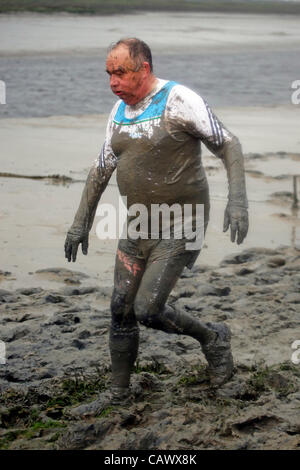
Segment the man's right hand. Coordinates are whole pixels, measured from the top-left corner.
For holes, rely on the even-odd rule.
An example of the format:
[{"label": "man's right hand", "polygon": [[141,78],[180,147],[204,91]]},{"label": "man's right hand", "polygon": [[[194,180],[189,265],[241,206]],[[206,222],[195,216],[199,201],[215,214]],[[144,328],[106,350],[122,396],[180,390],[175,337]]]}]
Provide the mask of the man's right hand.
[{"label": "man's right hand", "polygon": [[70,263],[71,260],[75,263],[79,245],[82,244],[82,253],[87,256],[88,252],[88,232],[78,229],[71,228],[67,233],[67,237],[66,238],[64,247],[65,251],[65,259],[66,257]]}]

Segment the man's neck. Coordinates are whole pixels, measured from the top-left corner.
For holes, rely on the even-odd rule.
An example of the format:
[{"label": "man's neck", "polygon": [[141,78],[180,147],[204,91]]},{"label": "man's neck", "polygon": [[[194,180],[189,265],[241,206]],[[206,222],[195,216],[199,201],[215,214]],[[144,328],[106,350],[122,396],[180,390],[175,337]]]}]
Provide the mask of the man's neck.
[{"label": "man's neck", "polygon": [[148,81],[147,85],[145,84],[147,86],[144,86],[140,93],[140,95],[138,100],[136,103],[129,105],[134,109],[135,107],[139,108],[139,107],[148,96],[151,95],[151,94],[156,87],[157,87],[158,81],[154,75],[153,78],[153,79]]},{"label": "man's neck", "polygon": [[156,87],[158,83],[158,79],[153,75],[152,74],[150,78],[149,76],[149,80],[146,87],[142,90],[140,99],[139,100],[136,104],[137,105],[147,97]]},{"label": "man's neck", "polygon": [[158,83],[158,79],[153,75],[152,74],[151,82],[150,80],[148,91],[144,97],[144,98],[152,92],[155,87],[156,87]]}]

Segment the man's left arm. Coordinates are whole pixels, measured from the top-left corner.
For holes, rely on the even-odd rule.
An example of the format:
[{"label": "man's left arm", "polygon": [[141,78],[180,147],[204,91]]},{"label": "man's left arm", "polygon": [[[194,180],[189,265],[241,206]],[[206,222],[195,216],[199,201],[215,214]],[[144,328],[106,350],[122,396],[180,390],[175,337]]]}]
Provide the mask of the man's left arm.
[{"label": "man's left arm", "polygon": [[188,88],[181,85],[174,87],[168,110],[169,118],[178,119],[185,123],[191,134],[200,138],[207,148],[222,160],[227,171],[228,183],[228,200],[224,216],[223,232],[226,232],[230,225],[231,231],[231,241],[241,245],[247,234],[248,230],[248,203],[247,198],[244,165],[244,159],[241,146],[239,139],[228,130],[215,115],[203,98]]},{"label": "man's left arm", "polygon": [[244,160],[241,145],[237,137],[231,134],[230,140],[226,140],[218,150],[218,155],[222,160],[227,171],[228,183],[228,200],[224,216],[223,232],[226,232],[230,225],[231,231],[231,241],[241,244],[247,235],[249,223],[248,220],[248,204],[246,190],[244,164]]},{"label": "man's left arm", "polygon": [[231,241],[241,245],[247,234],[249,225],[248,214],[248,202],[247,197],[244,164],[244,158],[241,145],[239,139],[226,128],[213,112],[205,101],[200,97],[200,101],[199,105],[202,118],[202,139],[207,148],[221,159],[226,169],[228,182],[228,201],[225,210],[224,216],[223,231],[226,232],[230,225],[231,237]]}]

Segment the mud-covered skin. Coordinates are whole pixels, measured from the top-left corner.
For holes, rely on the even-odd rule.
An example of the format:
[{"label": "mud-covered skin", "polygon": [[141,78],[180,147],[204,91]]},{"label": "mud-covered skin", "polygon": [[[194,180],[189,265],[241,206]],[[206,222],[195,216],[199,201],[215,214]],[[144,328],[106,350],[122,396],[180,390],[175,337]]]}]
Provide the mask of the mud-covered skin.
[{"label": "mud-covered skin", "polygon": [[106,71],[110,78],[110,84],[111,90],[127,104],[134,105],[140,102],[149,92],[153,87],[156,81],[155,76],[150,71],[149,63],[144,61],[139,56],[134,63],[128,53],[127,45],[121,44],[117,47],[111,49],[107,57],[106,64]]}]

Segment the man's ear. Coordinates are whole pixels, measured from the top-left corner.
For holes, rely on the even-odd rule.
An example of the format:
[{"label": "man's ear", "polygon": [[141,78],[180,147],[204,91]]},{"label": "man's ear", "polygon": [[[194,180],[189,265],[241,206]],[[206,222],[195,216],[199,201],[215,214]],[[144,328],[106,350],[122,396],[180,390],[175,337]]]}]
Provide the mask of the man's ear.
[{"label": "man's ear", "polygon": [[145,61],[145,63],[144,61],[142,65],[144,69],[144,70],[147,74],[148,75],[151,73],[150,68],[150,67],[149,63]]}]

